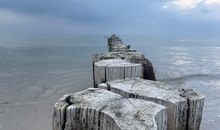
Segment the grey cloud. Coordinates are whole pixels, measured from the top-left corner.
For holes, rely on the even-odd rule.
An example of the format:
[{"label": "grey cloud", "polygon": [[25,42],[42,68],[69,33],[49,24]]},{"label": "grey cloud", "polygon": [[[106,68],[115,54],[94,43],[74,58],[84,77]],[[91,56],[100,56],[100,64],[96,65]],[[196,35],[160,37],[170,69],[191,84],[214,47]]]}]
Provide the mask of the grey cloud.
[{"label": "grey cloud", "polygon": [[[77,31],[84,33],[86,32],[91,33],[107,33],[111,32],[120,33],[155,33],[167,34],[172,33],[172,34],[195,33],[193,34],[202,33],[197,30],[207,30],[211,34],[215,34],[218,30],[219,23],[212,12],[212,11],[199,8],[188,13],[178,12],[174,10],[166,10],[162,8],[166,1],[167,0],[140,0],[136,1],[132,0],[90,0],[92,1],[84,0],[1,0],[0,4],[0,8],[6,9],[11,11],[15,13],[15,15],[24,14],[35,17],[36,21],[32,21],[25,23],[27,25],[12,25],[17,26],[18,30],[24,30],[28,29],[33,31],[44,32],[47,30],[54,30],[49,32],[60,31],[61,33],[66,32],[70,33],[72,32],[77,33]],[[37,29],[31,29],[31,25],[37,26]],[[7,31],[7,26],[3,28]],[[26,19],[30,19],[28,16]],[[53,25],[49,24],[53,22]]]},{"label": "grey cloud", "polygon": [[[108,21],[109,20],[120,20],[124,18],[133,18],[138,17],[142,15],[150,15],[148,14],[154,10],[150,9],[152,4],[156,4],[151,0],[147,0],[147,1],[142,0],[137,2],[138,1],[128,0],[110,0],[112,1],[106,0],[95,0],[91,1],[83,0],[9,0],[2,0],[0,3],[0,8],[5,8],[10,10],[17,11],[23,13],[25,13],[37,15],[46,15],[58,17],[63,17],[69,19],[79,20],[84,21],[95,21],[95,22],[104,20]],[[156,3],[160,3],[160,0],[158,0]]]}]

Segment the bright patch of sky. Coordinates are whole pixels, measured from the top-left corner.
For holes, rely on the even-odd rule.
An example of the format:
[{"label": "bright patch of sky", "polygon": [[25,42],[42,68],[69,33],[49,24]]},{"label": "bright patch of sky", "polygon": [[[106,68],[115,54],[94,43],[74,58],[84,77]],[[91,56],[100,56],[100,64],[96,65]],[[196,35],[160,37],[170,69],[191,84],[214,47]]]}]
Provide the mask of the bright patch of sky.
[{"label": "bright patch of sky", "polygon": [[207,6],[212,6],[211,8],[216,8],[214,6],[220,6],[220,0],[176,0],[174,1],[170,1],[165,3],[163,7],[163,8],[168,9],[166,8],[171,8],[175,7],[182,10],[188,10],[193,9],[197,7],[202,6],[205,8],[206,6],[206,8],[210,8],[210,7]]}]

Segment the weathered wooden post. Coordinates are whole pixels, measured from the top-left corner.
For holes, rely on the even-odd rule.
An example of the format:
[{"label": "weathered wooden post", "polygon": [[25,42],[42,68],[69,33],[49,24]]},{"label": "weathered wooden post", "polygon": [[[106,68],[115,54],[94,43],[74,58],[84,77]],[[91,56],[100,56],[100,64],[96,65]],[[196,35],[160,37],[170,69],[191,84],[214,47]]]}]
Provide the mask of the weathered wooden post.
[{"label": "weathered wooden post", "polygon": [[117,59],[111,59],[107,60],[102,60],[94,64],[94,80],[95,86],[98,86],[98,84],[107,82],[108,81],[119,79],[122,79],[136,77],[142,78],[142,65],[140,64],[132,63],[125,60]]},{"label": "weathered wooden post", "polygon": [[84,91],[79,92],[71,95],[67,95],[55,104],[53,118],[53,130],[166,130],[167,126],[166,117],[166,109],[164,106],[156,104],[152,102],[147,101],[138,99],[129,99],[131,98],[126,99],[119,95],[103,89],[91,88]]},{"label": "weathered wooden post", "polygon": [[114,34],[112,36],[108,38],[108,42],[109,52],[136,52],[136,50],[134,49],[130,49],[130,45],[125,45],[121,39],[117,36]]},{"label": "weathered wooden post", "polygon": [[181,96],[187,99],[188,107],[187,111],[188,115],[187,126],[187,130],[199,130],[202,118],[204,104],[205,98],[206,97],[196,92],[192,89],[180,89],[179,91]]},{"label": "weathered wooden post", "polygon": [[107,89],[115,93],[122,95],[123,97],[130,98],[142,99],[154,102],[163,105],[167,107],[168,115],[168,124],[167,126],[168,130],[199,130],[201,121],[204,102],[204,96],[192,90],[178,90],[168,85],[161,82],[139,79],[135,78],[137,79],[132,79],[118,80],[112,81],[105,83],[100,84],[98,88],[102,88]]},{"label": "weathered wooden post", "polygon": [[124,59],[132,63],[134,63],[141,64],[142,66],[142,73],[143,79],[156,80],[152,64],[151,63],[148,59],[145,58],[144,54],[143,54],[136,52],[107,52],[105,53],[94,54],[93,57],[93,72],[94,86],[97,87],[97,83],[96,85],[94,77],[95,77],[94,65],[95,63],[101,61],[101,60],[116,59]]}]

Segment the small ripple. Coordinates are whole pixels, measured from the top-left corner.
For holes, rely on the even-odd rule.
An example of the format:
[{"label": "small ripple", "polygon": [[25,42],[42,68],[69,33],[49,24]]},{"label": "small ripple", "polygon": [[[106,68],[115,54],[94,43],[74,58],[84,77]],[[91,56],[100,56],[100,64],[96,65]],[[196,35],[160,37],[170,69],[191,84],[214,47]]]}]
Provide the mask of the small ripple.
[{"label": "small ripple", "polygon": [[5,105],[10,103],[7,101],[3,101],[5,102],[0,102],[0,105]]},{"label": "small ripple", "polygon": [[[162,81],[176,81],[194,79],[206,79],[204,80],[211,79],[220,79],[220,74],[193,74],[191,75],[185,75],[181,77],[172,78],[162,79]],[[220,86],[220,82],[219,80],[219,84]]]}]

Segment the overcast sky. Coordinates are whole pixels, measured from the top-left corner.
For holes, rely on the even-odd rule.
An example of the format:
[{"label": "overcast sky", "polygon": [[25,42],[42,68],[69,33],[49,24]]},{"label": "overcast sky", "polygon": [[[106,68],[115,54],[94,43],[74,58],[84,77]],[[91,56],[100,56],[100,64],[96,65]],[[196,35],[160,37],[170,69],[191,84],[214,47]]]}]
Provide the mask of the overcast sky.
[{"label": "overcast sky", "polygon": [[0,0],[0,35],[18,35],[22,34],[26,35],[31,34],[35,35],[58,34],[103,34],[103,35],[112,33],[123,34],[150,34],[155,35],[159,34],[164,35],[164,34],[171,35],[176,34],[183,35],[181,34],[198,35],[211,35],[219,36],[220,32],[220,0],[143,0]]}]

